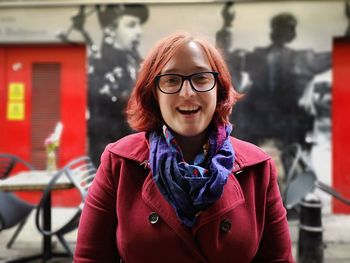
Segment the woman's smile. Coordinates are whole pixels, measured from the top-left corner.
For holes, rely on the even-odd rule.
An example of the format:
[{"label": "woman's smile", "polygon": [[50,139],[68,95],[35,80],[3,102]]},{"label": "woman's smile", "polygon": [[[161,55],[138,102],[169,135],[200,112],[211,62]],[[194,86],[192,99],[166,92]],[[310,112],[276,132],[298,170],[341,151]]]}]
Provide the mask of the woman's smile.
[{"label": "woman's smile", "polygon": [[187,115],[194,115],[200,111],[201,107],[199,106],[180,106],[176,108],[180,114]]}]

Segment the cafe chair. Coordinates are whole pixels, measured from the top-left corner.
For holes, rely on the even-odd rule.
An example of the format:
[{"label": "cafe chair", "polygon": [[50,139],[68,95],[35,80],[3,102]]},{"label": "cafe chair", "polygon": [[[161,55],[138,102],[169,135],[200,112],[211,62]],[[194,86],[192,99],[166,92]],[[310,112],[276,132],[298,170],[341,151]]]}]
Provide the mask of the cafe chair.
[{"label": "cafe chair", "polygon": [[[8,229],[14,226],[18,225],[18,226],[11,238],[7,244],[7,248],[11,248],[16,239],[23,228],[32,210],[35,209],[35,206],[19,198],[11,192],[5,192],[0,190],[0,231],[3,230]],[[5,153],[0,153],[0,180],[6,179],[10,175],[14,168],[18,166],[26,168],[28,170],[34,170],[33,166],[19,157],[11,154]]]},{"label": "cafe chair", "polygon": [[14,167],[19,166],[26,168],[28,170],[34,170],[35,168],[29,163],[25,161],[19,157],[15,155],[6,153],[0,153],[0,180],[7,178],[11,173]]},{"label": "cafe chair", "polygon": [[[67,242],[64,237],[64,235],[76,229],[78,226],[82,210],[87,192],[89,188],[92,183],[96,173],[96,169],[91,160],[90,157],[84,156],[76,159],[70,162],[64,167],[55,174],[51,180],[48,186],[45,190],[37,208],[35,220],[38,230],[45,236],[56,236],[66,251],[69,256],[73,256],[73,253]],[[81,198],[81,203],[77,207],[77,209],[73,216],[68,219],[65,223],[61,224],[61,226],[55,229],[49,231],[44,228],[42,217],[43,212],[47,203],[47,202],[51,202],[51,192],[54,188],[57,181],[65,175],[71,183],[77,188],[80,194]]]}]

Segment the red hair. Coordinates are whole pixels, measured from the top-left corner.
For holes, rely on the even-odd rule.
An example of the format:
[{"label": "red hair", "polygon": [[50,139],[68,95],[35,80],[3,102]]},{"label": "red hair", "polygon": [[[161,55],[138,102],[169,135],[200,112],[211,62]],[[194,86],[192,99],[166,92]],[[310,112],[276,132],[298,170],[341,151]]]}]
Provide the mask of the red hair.
[{"label": "red hair", "polygon": [[177,33],[164,38],[159,41],[155,46],[148,54],[143,62],[136,82],[127,106],[127,117],[129,125],[135,130],[148,132],[159,128],[164,122],[161,115],[156,95],[155,78],[171,58],[179,47],[190,42],[194,42],[199,45],[207,56],[210,64],[213,70],[219,73],[218,77],[217,104],[213,120],[216,123],[228,123],[233,105],[240,96],[234,89],[231,83],[231,78],[226,64],[221,54],[214,46],[204,39],[196,38],[188,33]]}]

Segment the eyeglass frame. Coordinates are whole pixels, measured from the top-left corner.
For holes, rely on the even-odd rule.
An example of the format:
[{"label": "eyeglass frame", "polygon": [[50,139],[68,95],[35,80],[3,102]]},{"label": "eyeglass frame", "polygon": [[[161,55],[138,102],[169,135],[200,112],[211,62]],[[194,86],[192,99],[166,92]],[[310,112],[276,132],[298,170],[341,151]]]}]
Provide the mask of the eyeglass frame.
[{"label": "eyeglass frame", "polygon": [[[188,75],[184,75],[173,73],[169,73],[157,75],[155,77],[155,82],[157,87],[162,93],[167,94],[175,94],[180,92],[182,88],[185,81],[186,80],[188,80],[193,91],[194,90],[196,92],[208,92],[214,88],[217,83],[219,73],[214,71],[206,71],[202,72],[199,72]],[[191,80],[192,76],[199,74],[203,74],[204,73],[209,73],[213,74],[214,78],[214,82],[212,87],[210,89],[203,91],[197,90],[194,86]],[[163,76],[170,76],[168,75],[172,75],[181,77],[182,82],[178,90],[174,92],[164,92],[160,87],[159,83],[159,79]]]}]

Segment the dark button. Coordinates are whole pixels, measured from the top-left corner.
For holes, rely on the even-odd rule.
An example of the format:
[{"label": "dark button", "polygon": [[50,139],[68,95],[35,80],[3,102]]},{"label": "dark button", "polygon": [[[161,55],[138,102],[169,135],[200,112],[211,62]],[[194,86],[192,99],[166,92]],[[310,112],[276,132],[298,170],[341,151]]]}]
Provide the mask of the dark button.
[{"label": "dark button", "polygon": [[151,224],[156,224],[158,222],[159,218],[158,214],[154,212],[153,212],[151,213],[150,213],[148,218]]},{"label": "dark button", "polygon": [[221,223],[221,230],[224,232],[228,232],[231,228],[231,222],[225,219],[225,221],[224,219]]}]

